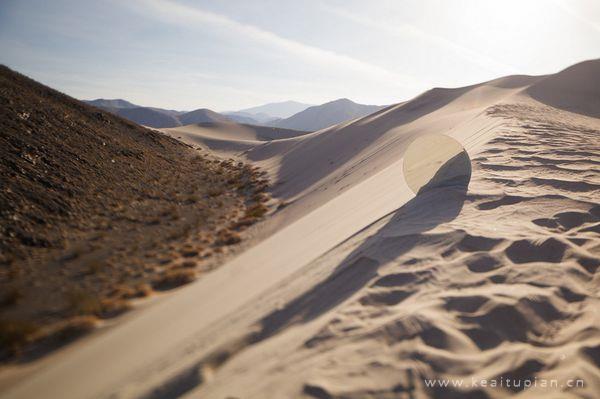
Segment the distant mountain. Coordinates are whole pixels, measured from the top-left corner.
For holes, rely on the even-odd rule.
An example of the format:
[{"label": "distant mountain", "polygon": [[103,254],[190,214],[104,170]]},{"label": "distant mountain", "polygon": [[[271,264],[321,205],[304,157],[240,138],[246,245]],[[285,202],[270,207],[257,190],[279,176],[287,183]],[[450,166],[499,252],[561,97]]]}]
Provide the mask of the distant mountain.
[{"label": "distant mountain", "polygon": [[600,68],[600,59],[595,59],[582,62],[569,67],[557,73],[545,77],[528,88],[527,92],[535,99],[550,106],[593,117],[600,118]]},{"label": "distant mountain", "polygon": [[320,105],[310,107],[288,118],[268,124],[272,126],[291,129],[309,131],[315,131],[346,121],[365,116],[384,108],[384,106],[358,104],[348,99],[340,99]]},{"label": "distant mountain", "polygon": [[281,117],[273,116],[269,115],[265,113],[259,113],[255,114],[252,114],[252,118],[262,123],[265,123],[274,121],[279,119],[283,119]]},{"label": "distant mountain", "polygon": [[315,131],[345,121],[370,114],[382,108],[381,106],[357,104],[347,99],[341,99],[317,106],[312,106],[292,101],[267,104],[249,109],[221,114],[205,108],[187,112],[140,106],[121,99],[98,99],[85,101],[87,103],[125,118],[144,126],[159,128],[167,128],[200,123],[215,123],[234,122],[244,124],[269,126],[283,128],[306,131]]},{"label": "distant mountain", "polygon": [[156,111],[170,115],[177,116],[185,113],[188,111],[181,111],[164,109],[160,108],[150,107],[143,107],[146,108]]},{"label": "distant mountain", "polygon": [[84,100],[83,102],[87,103],[94,106],[101,108],[135,108],[139,106],[122,99],[96,99],[94,100]]},{"label": "distant mountain", "polygon": [[232,120],[223,115],[208,109],[199,109],[178,115],[177,118],[180,122],[181,125],[185,125],[201,123],[216,122],[231,122]]},{"label": "distant mountain", "polygon": [[223,115],[232,120],[238,123],[246,124],[259,125],[262,123],[262,122],[255,118],[253,118],[251,114],[249,114],[241,112],[225,112],[227,113],[223,113]]},{"label": "distant mountain", "polygon": [[216,112],[206,109],[200,109],[188,112],[164,109],[152,107],[145,107],[133,104],[125,100],[119,99],[98,99],[96,100],[84,100],[84,102],[125,118],[141,125],[157,128],[166,128],[198,123],[225,122],[231,122],[232,120]]},{"label": "distant mountain", "polygon": [[[245,109],[237,111],[237,113],[243,113],[250,114],[249,116],[262,123],[261,118],[269,117],[274,118],[287,118],[310,107],[312,105],[297,102],[295,101],[284,101],[286,102],[270,103],[255,107]],[[260,114],[266,114],[264,115],[258,115]]]},{"label": "distant mountain", "polygon": [[176,116],[162,111],[146,107],[136,107],[134,108],[103,108],[107,111],[125,118],[134,122],[140,125],[157,128],[163,128],[180,126],[181,124]]},{"label": "distant mountain", "polygon": [[179,111],[169,110],[157,108],[140,106],[122,99],[98,99],[94,100],[84,100],[85,103],[92,105],[114,114],[125,118],[141,125],[157,128],[180,126],[181,124],[177,118]]},{"label": "distant mountain", "polygon": [[234,112],[226,112],[222,114],[236,122],[240,123],[258,125],[265,125],[271,122],[281,119],[282,118],[275,117],[262,113],[253,114],[241,111]]}]

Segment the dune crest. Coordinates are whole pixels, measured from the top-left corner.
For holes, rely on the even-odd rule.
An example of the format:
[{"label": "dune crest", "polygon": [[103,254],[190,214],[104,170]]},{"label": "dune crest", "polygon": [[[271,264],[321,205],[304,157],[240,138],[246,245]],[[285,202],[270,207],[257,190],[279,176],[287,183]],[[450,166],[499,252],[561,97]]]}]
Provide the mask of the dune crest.
[{"label": "dune crest", "polygon": [[596,173],[600,150],[597,139],[599,120],[547,106],[528,96],[528,88],[549,78],[509,77],[463,89],[435,89],[413,100],[355,121],[285,143],[269,143],[246,152],[251,155],[271,146],[290,146],[283,154],[297,152],[314,141],[322,145],[339,131],[351,144],[354,131],[366,143],[370,134],[386,135],[392,133],[373,128],[393,118],[395,138],[380,146],[375,160],[363,146],[338,167],[347,173],[336,181],[319,169],[321,179],[296,199],[300,207],[322,190],[329,191],[354,172],[374,167],[400,141],[405,147],[409,138],[440,130],[433,117],[455,127],[446,130],[466,147],[472,158],[472,177],[468,193],[457,187],[433,187],[360,232],[308,266],[291,278],[264,299],[286,305],[260,318],[250,334],[233,339],[238,344],[221,343],[209,358],[225,351],[228,360],[214,367],[210,380],[189,391],[207,398],[229,395],[245,397],[300,397],[323,398],[420,396],[425,397],[492,397],[519,394],[527,398],[553,392],[541,387],[531,389],[470,386],[455,388],[425,386],[425,379],[482,380],[555,380],[584,379],[586,386],[566,390],[582,396],[600,389],[598,376],[592,371],[599,363],[598,301],[593,294],[598,288],[596,273],[600,266],[598,238],[600,174]]},{"label": "dune crest", "polygon": [[532,85],[527,89],[527,93],[536,100],[553,107],[597,118],[600,117],[600,82],[598,79],[600,72],[600,59],[582,62],[572,66],[558,73],[548,76]]}]

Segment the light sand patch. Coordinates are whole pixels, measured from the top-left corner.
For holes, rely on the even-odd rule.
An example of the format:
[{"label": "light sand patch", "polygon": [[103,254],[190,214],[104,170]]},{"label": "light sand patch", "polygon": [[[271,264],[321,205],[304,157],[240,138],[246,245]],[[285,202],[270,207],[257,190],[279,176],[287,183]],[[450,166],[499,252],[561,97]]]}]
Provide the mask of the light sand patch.
[{"label": "light sand patch", "polygon": [[454,139],[445,135],[431,134],[418,137],[410,143],[404,155],[403,168],[406,183],[416,195],[425,190],[446,185],[461,185],[467,187],[471,174],[470,160],[462,145]]}]

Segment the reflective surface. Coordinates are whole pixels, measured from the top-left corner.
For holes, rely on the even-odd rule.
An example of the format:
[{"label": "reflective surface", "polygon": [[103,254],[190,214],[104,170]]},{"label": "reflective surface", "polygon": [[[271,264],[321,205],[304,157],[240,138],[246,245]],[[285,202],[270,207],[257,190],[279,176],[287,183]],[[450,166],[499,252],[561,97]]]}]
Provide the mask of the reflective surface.
[{"label": "reflective surface", "polygon": [[403,171],[406,182],[413,192],[418,194],[433,188],[447,186],[460,186],[467,190],[471,175],[471,163],[468,154],[459,142],[448,136],[437,134],[432,134],[416,138],[409,146],[404,154]]}]

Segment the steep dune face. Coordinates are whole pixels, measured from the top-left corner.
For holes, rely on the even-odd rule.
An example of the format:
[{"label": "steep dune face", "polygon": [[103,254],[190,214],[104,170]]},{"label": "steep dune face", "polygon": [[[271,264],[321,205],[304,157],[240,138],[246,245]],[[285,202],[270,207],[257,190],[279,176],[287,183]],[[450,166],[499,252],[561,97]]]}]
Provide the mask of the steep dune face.
[{"label": "steep dune face", "polygon": [[538,81],[540,77],[522,76],[509,76],[473,86],[452,89],[434,88],[406,102],[391,106],[361,118],[346,122],[310,134],[284,135],[285,140],[267,140],[238,129],[201,129],[184,127],[166,130],[169,134],[229,155],[240,156],[256,163],[269,173],[274,182],[273,194],[290,205],[284,218],[289,222],[293,220],[394,163],[401,158],[406,147],[413,138],[421,134],[440,133],[459,138],[468,136],[476,128],[480,132],[469,139],[473,144],[486,139],[486,132],[501,122],[489,118],[482,112],[485,108],[521,91]]},{"label": "steep dune face", "polygon": [[[263,299],[285,304],[259,318],[245,338],[235,338],[236,345],[223,343],[219,349],[234,348],[226,363],[213,366],[211,379],[191,394],[209,398],[231,395],[250,398],[271,397],[345,398],[427,397],[444,398],[479,397],[539,397],[543,395],[562,397],[590,397],[600,390],[600,320],[597,312],[600,262],[600,172],[600,121],[540,104],[518,92],[487,108],[477,117],[500,121],[483,144],[474,147],[467,144],[481,131],[473,130],[465,140],[473,159],[472,179],[467,192],[459,187],[441,187],[426,191],[311,264]],[[462,108],[469,98],[458,99],[446,109]],[[507,79],[493,84],[523,88]]]},{"label": "steep dune face", "polygon": [[406,148],[412,139],[422,134],[436,133],[445,134],[458,139],[465,145],[474,145],[487,138],[486,133],[500,122],[486,116],[482,111],[487,107],[524,89],[523,81],[509,77],[485,84],[455,89],[433,89],[407,102],[385,108],[371,115],[303,136],[288,140],[268,142],[245,151],[243,155],[270,172],[276,182],[273,193],[291,204],[289,214],[293,215],[293,209],[298,210],[300,214],[334,197],[401,159]]},{"label": "steep dune face", "polygon": [[570,67],[556,74],[549,76],[528,88],[527,91],[533,98],[543,103],[553,107],[570,111],[597,118],[600,117],[600,81],[597,76],[600,76],[600,59],[583,62]]},{"label": "steep dune face", "polygon": [[[590,394],[600,387],[597,373],[599,336],[595,311],[598,261],[598,173],[592,172],[598,160],[598,121],[548,107],[528,97],[526,90],[544,77],[512,76],[465,88],[431,90],[410,101],[354,121],[297,138],[260,143],[241,153],[270,169],[277,183],[275,193],[294,202],[277,216],[285,221],[299,219],[295,226],[315,216],[313,223],[323,225],[293,245],[295,251],[310,251],[301,244],[333,222],[318,211],[328,206],[327,214],[355,221],[368,205],[357,198],[375,201],[381,193],[393,192],[400,180],[378,178],[389,170],[399,169],[409,142],[422,135],[443,133],[458,140],[473,158],[472,179],[467,193],[459,187],[430,189],[408,202],[396,191],[399,209],[363,229],[354,230],[353,236],[325,255],[298,270],[287,279],[219,323],[213,331],[229,331],[229,338],[208,332],[202,339],[213,342],[190,359],[191,366],[169,375],[173,382],[190,375],[189,395],[207,397],[394,397],[403,394],[419,397],[502,397],[516,393],[527,394],[522,387],[483,388],[471,384],[472,377],[489,381],[551,379],[564,384],[567,380],[585,378],[585,385],[577,394]],[[427,386],[425,379],[454,379],[464,387]],[[348,212],[339,201],[356,201],[355,212]],[[548,392],[540,388],[528,394],[534,396]]]}]

